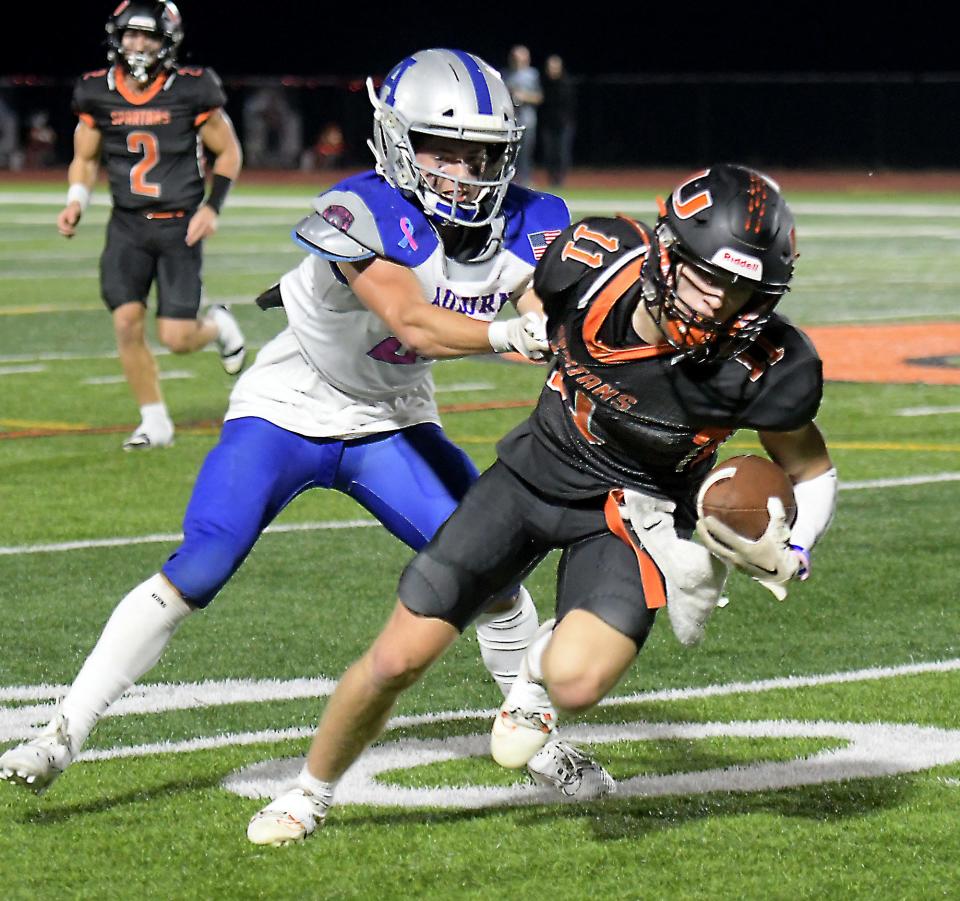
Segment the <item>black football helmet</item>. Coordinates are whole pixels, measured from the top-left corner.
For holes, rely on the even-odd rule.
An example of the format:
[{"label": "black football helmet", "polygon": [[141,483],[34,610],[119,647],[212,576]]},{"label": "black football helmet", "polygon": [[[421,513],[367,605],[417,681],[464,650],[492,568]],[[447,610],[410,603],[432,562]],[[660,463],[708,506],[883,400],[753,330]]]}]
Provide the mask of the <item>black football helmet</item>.
[{"label": "black football helmet", "polygon": [[[105,24],[108,61],[112,63],[120,60],[138,83],[145,84],[152,80],[161,69],[172,69],[176,64],[176,53],[183,38],[182,21],[176,5],[168,0],[153,3],[146,0],[122,0]],[[154,35],[162,41],[159,51],[146,53],[124,51],[122,43],[124,33],[129,30],[141,31]]]},{"label": "black football helmet", "polygon": [[[728,359],[740,353],[755,340],[789,286],[797,256],[794,218],[775,182],[763,173],[741,165],[719,164],[694,175],[679,185],[662,206],[656,229],[657,254],[652,254],[644,288],[644,303],[667,341],[683,353],[681,358],[698,361]],[[676,266],[681,262],[707,272],[712,279],[754,287],[749,301],[729,320],[721,322],[693,311],[676,294]]]}]

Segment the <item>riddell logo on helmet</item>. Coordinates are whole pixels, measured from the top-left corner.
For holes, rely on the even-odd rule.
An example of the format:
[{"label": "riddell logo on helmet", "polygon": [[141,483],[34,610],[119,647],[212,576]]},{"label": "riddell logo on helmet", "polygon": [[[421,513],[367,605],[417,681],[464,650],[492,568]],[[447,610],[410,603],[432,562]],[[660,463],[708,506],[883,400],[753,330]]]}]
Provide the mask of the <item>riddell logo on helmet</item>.
[{"label": "riddell logo on helmet", "polygon": [[732,273],[746,277],[752,280],[761,280],[763,273],[762,261],[749,255],[738,253],[729,248],[721,248],[714,255],[710,262]]},{"label": "riddell logo on helmet", "polygon": [[125,27],[130,30],[140,30],[153,32],[158,30],[156,20],[151,16],[132,16]]}]

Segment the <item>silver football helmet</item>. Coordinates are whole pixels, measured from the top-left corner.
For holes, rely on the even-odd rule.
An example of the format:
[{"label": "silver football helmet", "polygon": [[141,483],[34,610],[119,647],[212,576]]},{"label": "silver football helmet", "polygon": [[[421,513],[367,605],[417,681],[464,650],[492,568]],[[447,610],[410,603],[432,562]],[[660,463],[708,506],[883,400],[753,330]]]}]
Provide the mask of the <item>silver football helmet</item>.
[{"label": "silver football helmet", "polygon": [[[366,84],[374,110],[373,140],[368,143],[376,159],[376,169],[392,186],[415,195],[427,214],[448,222],[474,227],[487,225],[497,216],[515,169],[515,160],[523,130],[516,122],[513,100],[499,73],[478,57],[459,50],[429,49],[412,54],[394,67],[384,81],[378,96],[370,78]],[[424,141],[424,135],[473,143],[481,152],[476,156],[469,176],[451,179],[445,170],[416,160],[418,141]],[[441,180],[453,188],[439,193],[433,187]]]}]

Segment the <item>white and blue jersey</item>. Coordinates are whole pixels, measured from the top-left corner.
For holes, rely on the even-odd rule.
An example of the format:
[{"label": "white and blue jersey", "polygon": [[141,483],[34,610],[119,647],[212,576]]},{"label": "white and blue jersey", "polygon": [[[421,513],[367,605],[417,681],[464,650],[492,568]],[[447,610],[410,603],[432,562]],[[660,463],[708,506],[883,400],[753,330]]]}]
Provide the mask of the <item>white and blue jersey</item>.
[{"label": "white and blue jersey", "polygon": [[429,362],[402,348],[383,322],[357,299],[336,267],[336,261],[379,256],[409,268],[421,283],[424,301],[482,321],[491,321],[515,291],[525,285],[550,241],[570,223],[566,207],[560,198],[510,187],[486,253],[474,262],[461,263],[445,256],[438,234],[420,209],[379,177],[370,172],[348,179],[317,198],[316,213],[296,226],[295,239],[312,252],[279,285],[289,326],[261,350],[253,367],[242,376],[234,390],[221,437],[200,471],[184,520],[184,541],[163,566],[163,573],[189,602],[204,608],[239,568],[262,532],[292,499],[309,488],[333,488],[354,498],[400,540],[417,550],[433,536],[477,477],[475,465],[440,429]]},{"label": "white and blue jersey", "polygon": [[279,282],[289,327],[261,350],[255,363],[236,384],[226,419],[255,415],[302,434],[329,437],[354,437],[438,419],[430,370],[433,362],[405,349],[381,319],[362,305],[337,268],[335,262],[378,256],[410,269],[422,286],[423,301],[486,322],[493,321],[513,292],[527,282],[548,241],[569,223],[569,214],[561,198],[510,186],[496,227],[500,236],[499,247],[485,259],[461,264],[446,256],[437,231],[418,206],[372,171],[346,179],[315,199],[316,212],[294,231],[295,240],[312,252]]}]

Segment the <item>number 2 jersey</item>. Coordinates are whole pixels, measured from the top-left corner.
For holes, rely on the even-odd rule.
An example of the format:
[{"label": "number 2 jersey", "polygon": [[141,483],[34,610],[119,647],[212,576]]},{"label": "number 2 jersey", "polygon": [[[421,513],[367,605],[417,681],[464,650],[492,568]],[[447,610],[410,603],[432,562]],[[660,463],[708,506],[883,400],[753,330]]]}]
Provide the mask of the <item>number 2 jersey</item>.
[{"label": "number 2 jersey", "polygon": [[554,363],[533,415],[498,444],[499,458],[522,479],[555,497],[578,499],[607,493],[611,488],[635,488],[689,504],[690,496],[715,459],[717,448],[738,429],[788,432],[813,421],[822,396],[822,365],[809,339],[782,317],[773,315],[758,339],[734,359],[702,363],[677,361],[677,351],[665,342],[651,346],[641,339],[632,326],[633,313],[641,299],[641,271],[649,251],[649,228],[626,219],[592,218],[570,227],[553,242],[537,269],[533,286],[544,304]]},{"label": "number 2 jersey", "polygon": [[560,198],[511,185],[484,246],[484,231],[451,225],[461,239],[476,236],[481,247],[465,255],[449,255],[439,232],[417,204],[372,171],[349,177],[314,199],[315,212],[297,224],[292,237],[311,253],[278,284],[289,327],[265,346],[235,387],[226,419],[257,416],[296,433],[317,437],[350,438],[406,427],[423,422],[439,422],[431,370],[433,361],[404,348],[382,319],[366,307],[351,289],[336,263],[376,257],[407,268],[417,278],[423,303],[451,310],[481,322],[491,322],[514,293],[527,287],[538,258],[569,223],[567,207]]},{"label": "number 2 jersey", "polygon": [[158,75],[142,93],[134,90],[122,65],[84,74],[75,85],[72,108],[82,121],[101,132],[102,140],[102,159],[107,171],[115,208],[140,212],[193,211],[201,203],[204,193],[202,154],[199,130],[215,110],[223,106],[226,100],[220,80],[211,69],[187,67]]}]

